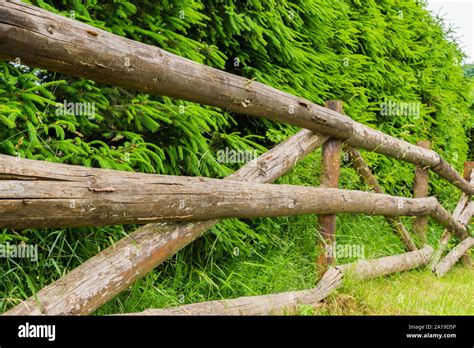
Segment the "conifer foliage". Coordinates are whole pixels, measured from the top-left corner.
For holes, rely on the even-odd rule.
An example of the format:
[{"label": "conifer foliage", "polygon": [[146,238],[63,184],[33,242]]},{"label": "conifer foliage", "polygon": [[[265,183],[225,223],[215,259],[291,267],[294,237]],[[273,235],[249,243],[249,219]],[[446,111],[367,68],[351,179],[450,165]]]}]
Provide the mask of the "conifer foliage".
[{"label": "conifer foliage", "polygon": [[[472,126],[470,85],[461,68],[462,53],[443,28],[442,19],[431,17],[422,1],[376,0],[165,0],[159,1],[99,0],[32,0],[34,5],[137,41],[156,46],[195,61],[253,79],[321,104],[330,99],[343,99],[345,113],[356,120],[413,143],[422,139],[431,139],[434,149],[460,169],[468,155],[470,130]],[[233,114],[224,110],[159,96],[149,95],[26,66],[18,59],[12,62],[0,62],[0,153],[27,158],[87,166],[151,173],[224,177],[242,164],[218,161],[218,152],[227,150],[263,152],[295,131],[293,127]],[[29,280],[30,294],[128,232],[133,227],[109,227],[98,229],[64,229],[49,232],[3,230],[0,241],[23,240],[39,244],[51,257],[41,268],[23,263],[21,267]],[[222,245],[222,252],[266,243],[265,231],[273,226],[270,219],[262,219],[250,229],[249,221],[227,220],[214,229]],[[388,193],[410,195],[414,167],[368,152],[367,157]],[[10,286],[19,280],[10,273],[0,287],[0,294],[10,289],[17,298],[30,295]],[[380,112],[388,105],[415,105],[416,112],[403,113],[400,107],[389,112]],[[68,103],[90,106],[87,113],[67,112]],[[1,266],[5,272],[20,266],[7,263]],[[434,181],[433,190],[445,190],[440,181]],[[93,240],[94,250],[79,235]],[[0,302],[0,312],[13,304]],[[45,277],[36,276],[43,269]]]}]

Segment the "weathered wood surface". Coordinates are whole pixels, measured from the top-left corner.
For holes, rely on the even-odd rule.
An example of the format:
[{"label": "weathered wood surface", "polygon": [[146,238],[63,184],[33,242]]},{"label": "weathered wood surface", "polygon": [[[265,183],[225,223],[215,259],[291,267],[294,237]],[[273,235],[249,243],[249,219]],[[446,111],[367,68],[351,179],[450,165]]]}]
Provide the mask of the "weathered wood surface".
[{"label": "weathered wood surface", "polygon": [[[468,237],[463,240],[456,246],[438,263],[437,263],[433,269],[437,276],[441,277],[445,275],[456,263],[459,259],[464,258],[470,258],[469,254],[467,254],[468,250],[474,247],[474,237]],[[474,201],[471,201],[466,207],[460,217],[460,221],[469,221],[474,213]]]},{"label": "weathered wood surface", "polygon": [[412,269],[428,263],[433,253],[433,248],[428,245],[421,249],[398,255],[384,257],[377,259],[358,261],[354,263],[336,266],[344,275],[350,274],[352,278],[359,280],[363,280],[395,273]]},{"label": "weathered wood surface", "polygon": [[469,237],[464,240],[451,250],[446,257],[441,260],[435,268],[434,270],[437,276],[440,277],[444,276],[456,263],[457,261],[467,253],[469,249],[474,247],[474,237]]},{"label": "weathered wood surface", "polygon": [[[460,223],[467,226],[470,218],[468,211],[465,212],[466,209],[470,200],[470,195],[463,193],[453,213],[453,218]],[[435,252],[432,259],[430,266],[433,271],[439,262],[445,251],[452,236],[452,231],[445,229],[440,239],[438,247]],[[474,172],[471,167],[471,163],[474,165],[474,162],[467,162],[466,161],[464,169],[464,177],[474,184]],[[468,234],[462,235],[458,234],[458,238],[462,240],[468,237]],[[467,254],[463,259],[470,258]],[[465,262],[465,264],[469,264],[469,262]]]},{"label": "weathered wood surface", "polygon": [[[112,298],[132,285],[135,281],[148,273],[154,268],[199,237],[218,221],[215,220],[201,222],[185,223],[168,223],[148,224],[93,257],[55,282],[45,287],[36,294],[36,298],[29,298],[10,310],[5,314],[14,315],[37,315],[41,314],[56,315],[85,315],[91,313]],[[273,181],[290,170],[296,163],[327,140],[328,137],[316,135],[308,130],[302,130],[298,133],[261,156],[245,165],[226,179],[241,181],[268,183]],[[21,162],[16,168],[14,178],[25,176],[20,175],[29,169],[26,162]],[[67,168],[59,167],[56,173],[57,178],[66,178],[69,172]],[[49,171],[43,167],[36,172],[36,176],[42,176]],[[81,166],[77,170],[84,170]]]},{"label": "weathered wood surface", "polygon": [[388,135],[356,122],[349,117],[255,81],[227,73],[172,54],[156,47],[126,39],[83,23],[23,3],[7,1],[0,3],[0,59],[9,60],[20,58],[23,63],[101,82],[154,94],[164,95],[219,107],[235,112],[292,124],[343,140],[354,146],[377,152],[425,167],[429,167],[436,173],[467,193],[474,194],[474,188],[434,151],[425,149]]},{"label": "weathered wood surface", "polygon": [[324,275],[315,288],[307,290],[286,292],[259,296],[242,297],[233,299],[212,301],[196,303],[169,308],[159,309],[148,309],[142,312],[136,313],[128,313],[124,315],[280,315],[284,314],[289,315],[298,313],[298,310],[301,305],[316,305],[340,285],[342,281],[342,273],[338,270],[334,268],[330,268]]},{"label": "weathered wood surface", "polygon": [[364,260],[329,268],[315,289],[277,294],[239,298],[229,300],[202,302],[170,308],[158,309],[148,309],[142,312],[124,314],[127,315],[249,315],[292,314],[296,313],[300,304],[313,305],[325,298],[333,291],[342,284],[343,277],[349,276],[357,280],[364,280],[413,269],[427,263],[433,251],[432,246],[426,246],[422,249],[398,255],[368,260]]},{"label": "weathered wood surface", "polygon": [[[320,187],[331,188],[338,188],[340,172],[340,156],[342,144],[340,140],[334,138],[330,138],[322,145],[322,153],[320,183]],[[318,255],[317,263],[321,272],[327,271],[328,265],[333,265],[335,261],[334,251],[336,227],[336,214],[328,215],[321,214],[317,216],[320,230],[319,250],[324,251]],[[327,108],[342,113],[343,109],[342,101],[332,100],[325,103]]]},{"label": "weathered wood surface", "polygon": [[[372,188],[376,193],[383,193],[383,190],[375,176],[371,172],[370,168],[363,158],[358,150],[353,148],[349,146],[345,146],[346,153],[347,153],[352,164],[358,173],[361,177],[365,184]],[[409,233],[399,218],[395,218],[385,217],[387,221],[392,228],[399,237],[405,246],[407,250],[411,251],[418,250],[414,242]]]},{"label": "weathered wood surface", "polygon": [[428,215],[460,233],[466,234],[465,228],[454,221],[448,212],[441,207],[435,197],[416,199],[359,191],[287,185],[275,185],[196,177],[157,175],[97,169],[24,159],[0,155],[0,228],[32,228],[94,226],[118,224],[140,224],[170,221],[198,221],[221,218],[247,218],[289,216],[303,214],[363,213],[370,215],[399,216],[411,216]]},{"label": "weathered wood surface", "polygon": [[[428,196],[429,186],[429,168],[417,165],[415,168],[414,193],[414,198],[422,198]],[[416,217],[413,223],[413,231],[418,237],[422,244],[426,244],[427,239],[426,234],[428,219],[427,217]],[[426,141],[420,141],[416,144],[419,146],[426,149],[430,149],[431,145],[430,141],[424,140]]]}]

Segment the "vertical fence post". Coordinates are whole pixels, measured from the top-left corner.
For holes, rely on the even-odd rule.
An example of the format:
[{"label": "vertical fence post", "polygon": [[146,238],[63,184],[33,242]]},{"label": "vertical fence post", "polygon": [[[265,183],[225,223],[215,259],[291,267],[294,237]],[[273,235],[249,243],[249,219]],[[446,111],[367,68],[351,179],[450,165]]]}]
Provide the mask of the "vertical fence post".
[{"label": "vertical fence post", "polygon": [[[341,141],[330,137],[322,146],[322,165],[320,181],[320,186],[328,188],[338,188],[340,169],[340,165]],[[317,263],[322,273],[327,269],[328,265],[334,264],[335,260],[335,251],[334,247],[335,241],[336,219],[336,215],[319,215],[318,219],[320,230],[321,239],[319,245],[321,250],[326,251],[319,255]],[[342,113],[343,109],[343,105],[341,101],[335,100],[330,100],[324,104],[328,108]]]},{"label": "vertical fence post", "polygon": [[[424,167],[416,165],[415,169],[414,192],[414,198],[422,198],[428,196],[429,185],[429,168]],[[428,220],[428,216],[420,216],[415,218],[413,225],[413,230],[415,235],[416,235],[423,245],[427,243],[426,233]],[[417,142],[417,145],[421,147],[426,149],[430,149],[431,147],[430,141],[425,140]]]},{"label": "vertical fence post", "polygon": [[[474,161],[469,161],[464,163],[463,177],[468,181],[470,181],[471,176],[472,172],[474,169]],[[467,253],[463,255],[461,259],[464,265],[467,266],[472,267],[472,260],[470,256]]]}]

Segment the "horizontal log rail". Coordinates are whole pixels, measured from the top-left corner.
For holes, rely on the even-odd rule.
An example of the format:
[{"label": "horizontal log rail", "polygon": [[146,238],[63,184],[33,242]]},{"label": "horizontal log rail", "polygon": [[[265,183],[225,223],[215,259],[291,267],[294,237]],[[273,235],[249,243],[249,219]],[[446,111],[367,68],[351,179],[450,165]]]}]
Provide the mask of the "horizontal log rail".
[{"label": "horizontal log rail", "polygon": [[341,265],[329,268],[314,289],[267,295],[244,297],[234,299],[202,302],[169,308],[151,309],[136,313],[126,313],[123,315],[264,315],[287,314],[296,314],[300,305],[316,305],[340,286],[345,276],[358,280],[366,280],[398,272],[410,270],[427,264],[433,251],[433,247],[427,246],[422,249],[398,255],[369,260],[361,260],[354,263]]},{"label": "horizontal log rail", "polygon": [[[446,227],[445,235],[456,234],[462,241],[434,268],[438,275],[445,274],[474,243],[469,235],[467,225],[473,209],[465,198],[474,193],[474,185],[460,175],[434,151],[422,148],[378,131],[357,122],[345,115],[254,81],[218,70],[172,54],[156,47],[129,40],[93,27],[17,1],[1,1],[0,6],[0,59],[13,60],[18,57],[26,64],[148,93],[168,96],[219,107],[235,112],[296,125],[305,129],[223,180],[206,178],[165,176],[97,169],[21,159],[0,155],[0,228],[28,228],[94,226],[132,223],[147,224],[9,311],[5,314],[89,314],[217,223],[216,219],[239,217],[245,218],[285,216],[313,213],[319,214],[354,213],[387,216],[391,222],[397,216],[429,216]],[[268,184],[291,169],[294,164],[331,137],[351,145],[390,156],[431,170],[463,191],[464,209],[457,208],[453,217],[432,197],[415,199],[358,191]],[[413,268],[428,262],[434,250],[428,245],[419,250],[375,260],[364,260],[353,264],[337,266],[337,272],[354,273],[360,280]],[[245,298],[241,304],[251,312],[262,309],[270,314],[284,309],[295,310],[298,302],[286,293],[268,296],[262,307],[250,298]],[[311,294],[313,300],[331,287],[298,293],[308,302]],[[396,224],[408,249],[414,249],[406,229]],[[220,304],[206,306],[202,308],[225,308]],[[282,300],[274,306],[274,298]]]},{"label": "horizontal log rail", "polygon": [[322,300],[339,287],[342,282],[342,273],[338,270],[334,268],[330,268],[323,276],[315,288],[301,291],[293,291],[268,295],[243,297],[227,300],[221,300],[197,303],[170,308],[158,309],[148,309],[142,312],[136,313],[127,313],[123,315],[281,315],[283,314],[288,315],[297,314],[301,305],[315,305]]},{"label": "horizontal log rail", "polygon": [[474,237],[469,237],[461,242],[456,246],[447,254],[445,258],[442,259],[435,268],[434,271],[438,277],[442,277],[455,265],[457,261],[463,257],[469,249],[474,248]]},{"label": "horizontal log rail", "polygon": [[434,249],[429,245],[427,245],[421,249],[397,255],[388,256],[377,259],[363,260],[348,264],[342,265],[336,267],[345,274],[351,274],[351,277],[358,280],[363,280],[395,273],[415,268],[423,265],[427,265],[431,259]]},{"label": "horizontal log rail", "polygon": [[[456,206],[454,210],[452,215],[455,220],[464,225],[468,225],[470,219],[472,215],[469,208],[470,202],[470,196],[464,193],[463,193]],[[430,267],[434,272],[436,267],[448,246],[448,244],[452,236],[452,232],[447,229],[445,229],[440,239],[438,247],[432,259]],[[468,170],[464,173],[467,179],[469,179],[471,183],[474,183],[474,171]],[[468,236],[468,234],[457,234],[457,237],[462,240],[466,239]],[[466,257],[470,258],[469,256]]]},{"label": "horizontal log rail", "polygon": [[[434,266],[433,270],[439,277],[443,276],[454,266],[457,261],[463,257],[470,257],[467,253],[469,249],[474,247],[474,237],[468,237],[463,240],[456,246],[438,263]],[[471,201],[466,207],[459,217],[459,221],[469,221],[474,214],[474,201]]]},{"label": "horizontal log rail", "polygon": [[474,194],[474,187],[464,179],[445,161],[435,152],[398,139],[359,123],[342,114],[258,82],[218,70],[172,54],[159,48],[130,40],[77,21],[20,2],[4,1],[0,3],[0,59],[13,60],[18,57],[26,64],[114,85],[154,94],[163,95],[219,107],[235,112],[266,118],[299,126],[343,140],[353,146],[380,153],[418,165],[427,167],[468,194]]},{"label": "horizontal log rail", "polygon": [[[139,228],[133,233],[94,256],[58,280],[42,289],[36,294],[5,313],[7,315],[85,315],[90,314],[118,294],[126,289],[157,266],[199,237],[219,221],[211,220],[201,222],[148,224]],[[259,157],[248,163],[224,180],[229,180],[268,183],[272,182],[290,170],[296,163],[325,142],[328,137],[316,135],[304,129]],[[28,166],[19,165],[15,167],[15,174],[9,177],[16,178],[23,177],[28,171]],[[68,171],[62,167],[57,167],[55,178],[68,178]],[[40,170],[35,174],[41,176],[45,173]],[[77,170],[84,170],[80,166]]]},{"label": "horizontal log rail", "polygon": [[[372,173],[369,167],[362,157],[359,151],[349,146],[345,146],[345,149],[354,167],[361,177],[365,183],[367,185],[373,189],[377,193],[383,193],[383,190],[378,181]],[[386,220],[388,223],[397,234],[405,246],[407,250],[411,251],[418,250],[414,242],[409,233],[403,224],[400,218],[394,218],[386,217]]]},{"label": "horizontal log rail", "polygon": [[247,218],[289,216],[305,214],[361,213],[371,215],[396,216],[420,216],[427,215],[461,235],[467,235],[466,227],[458,222],[440,205],[435,197],[415,199],[361,191],[288,185],[279,185],[252,183],[206,178],[148,174],[99,169],[92,169],[79,166],[45,162],[0,155],[0,228],[32,228],[94,226],[135,223],[140,224],[169,221],[197,221],[222,218]]}]

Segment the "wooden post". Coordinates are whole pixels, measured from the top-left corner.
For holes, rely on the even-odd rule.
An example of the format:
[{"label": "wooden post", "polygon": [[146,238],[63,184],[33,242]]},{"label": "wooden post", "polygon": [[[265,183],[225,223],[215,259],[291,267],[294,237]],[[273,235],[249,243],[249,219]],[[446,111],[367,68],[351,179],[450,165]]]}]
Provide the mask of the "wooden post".
[{"label": "wooden post", "polygon": [[[429,168],[424,166],[416,165],[415,168],[414,193],[414,198],[422,198],[427,197],[429,188],[428,184],[429,182]],[[413,230],[419,239],[422,244],[425,245],[427,241],[426,235],[428,219],[427,217],[416,217],[413,223]],[[425,140],[417,142],[417,145],[421,147],[426,149],[430,149],[431,145],[429,140]]]},{"label": "wooden post", "polygon": [[[370,187],[377,193],[383,193],[383,190],[378,181],[372,173],[369,167],[362,157],[359,151],[349,146],[344,146],[354,167],[366,185]],[[411,237],[409,233],[399,218],[395,218],[385,217],[387,222],[398,235],[408,251],[413,251],[417,249],[417,248]]]},{"label": "wooden post", "polygon": [[[320,180],[320,186],[327,188],[338,188],[339,177],[340,173],[340,163],[341,141],[330,137],[322,146],[322,166]],[[334,249],[336,224],[336,215],[319,215],[318,218],[320,229],[321,240],[319,241],[320,249],[325,251],[318,256],[317,264],[321,267],[322,272],[326,271],[328,265],[333,265],[335,261]],[[336,100],[326,101],[325,106],[330,109],[342,113],[343,109],[343,105],[341,101]]]}]

